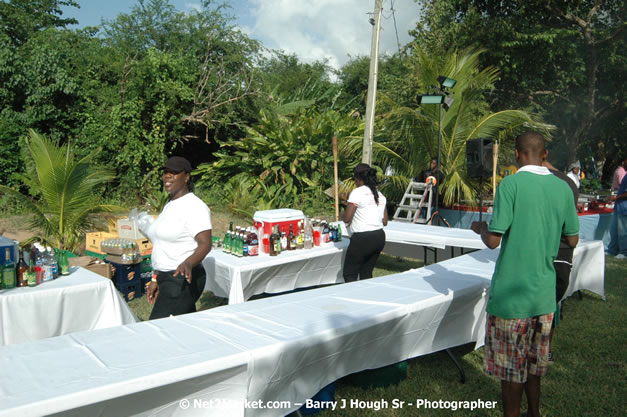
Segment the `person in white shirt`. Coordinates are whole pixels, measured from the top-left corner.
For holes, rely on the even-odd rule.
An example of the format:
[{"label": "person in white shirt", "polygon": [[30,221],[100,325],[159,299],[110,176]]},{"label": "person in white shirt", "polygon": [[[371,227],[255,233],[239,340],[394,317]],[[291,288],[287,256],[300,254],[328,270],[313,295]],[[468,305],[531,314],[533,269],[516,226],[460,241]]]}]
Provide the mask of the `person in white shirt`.
[{"label": "person in white shirt", "polygon": [[356,187],[349,195],[348,204],[343,216],[344,222],[350,227],[352,234],[345,258],[343,269],[343,276],[346,283],[360,279],[371,278],[377,260],[385,244],[385,234],[382,227],[387,225],[388,219],[386,207],[386,198],[376,188],[376,171],[367,164],[361,163],[354,170],[354,180]]},{"label": "person in white shirt", "polygon": [[569,167],[567,175],[570,179],[574,182],[578,190],[580,187],[580,170],[581,166],[579,162],[579,161],[572,163]]},{"label": "person in white shirt", "polygon": [[212,228],[210,210],[205,203],[192,193],[189,188],[191,165],[187,159],[180,157],[170,157],[165,165],[162,179],[165,191],[170,194],[170,199],[156,220],[146,228],[144,232],[152,242],[153,248],[151,259],[154,272],[153,277],[147,289],[148,302],[154,305],[149,319],[155,319],[194,312],[196,311],[195,304],[204,290],[206,276],[202,261],[211,249],[212,239]]}]

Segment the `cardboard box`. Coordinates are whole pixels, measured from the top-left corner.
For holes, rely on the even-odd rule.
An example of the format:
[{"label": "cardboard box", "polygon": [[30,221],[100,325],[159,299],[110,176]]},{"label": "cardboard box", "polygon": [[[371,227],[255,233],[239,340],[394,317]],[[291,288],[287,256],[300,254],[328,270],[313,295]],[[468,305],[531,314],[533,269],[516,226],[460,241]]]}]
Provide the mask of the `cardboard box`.
[{"label": "cardboard box", "polygon": [[137,252],[136,256],[131,256],[134,254],[119,255],[115,255],[107,254],[105,260],[108,262],[124,265],[135,265],[135,264],[139,265],[142,261],[142,257]]},{"label": "cardboard box", "polygon": [[118,237],[117,233],[101,232],[91,232],[86,234],[85,250],[100,254],[104,254],[101,248],[101,242],[104,240],[116,238]]},{"label": "cardboard box", "polygon": [[136,220],[130,220],[127,218],[122,219],[118,219],[117,224],[119,237],[131,239],[135,240],[140,239],[146,239],[146,237],[143,233],[139,231]]},{"label": "cardboard box", "polygon": [[151,241],[147,238],[142,238],[144,239],[139,239],[135,240],[138,246],[140,254],[143,256],[151,255],[152,253],[152,245]]},{"label": "cardboard box", "polygon": [[68,262],[70,266],[77,266],[82,267],[107,278],[111,279],[113,275],[113,272],[110,264],[104,263],[100,259],[88,256],[82,256],[80,257],[74,257],[68,258]]}]

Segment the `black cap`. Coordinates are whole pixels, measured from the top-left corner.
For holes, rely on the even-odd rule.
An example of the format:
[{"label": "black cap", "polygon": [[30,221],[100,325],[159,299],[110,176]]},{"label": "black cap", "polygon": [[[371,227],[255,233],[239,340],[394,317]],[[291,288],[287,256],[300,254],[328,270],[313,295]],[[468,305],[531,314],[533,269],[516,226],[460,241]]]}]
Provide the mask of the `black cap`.
[{"label": "black cap", "polygon": [[166,163],[163,167],[163,169],[168,169],[174,172],[180,172],[184,171],[188,173],[192,171],[192,168],[190,163],[186,158],[178,156],[173,156],[168,159]]}]

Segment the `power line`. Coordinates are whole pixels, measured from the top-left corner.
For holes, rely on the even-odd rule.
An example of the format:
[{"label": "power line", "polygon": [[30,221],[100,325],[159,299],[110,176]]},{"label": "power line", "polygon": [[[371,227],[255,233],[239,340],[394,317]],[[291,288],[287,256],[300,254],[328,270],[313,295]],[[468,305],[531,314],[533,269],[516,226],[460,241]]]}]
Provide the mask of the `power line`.
[{"label": "power line", "polygon": [[394,4],[395,0],[391,0],[391,9],[394,25],[397,42],[397,45],[399,53],[399,55],[401,51],[401,47],[398,33],[397,24],[395,16],[395,11]]}]

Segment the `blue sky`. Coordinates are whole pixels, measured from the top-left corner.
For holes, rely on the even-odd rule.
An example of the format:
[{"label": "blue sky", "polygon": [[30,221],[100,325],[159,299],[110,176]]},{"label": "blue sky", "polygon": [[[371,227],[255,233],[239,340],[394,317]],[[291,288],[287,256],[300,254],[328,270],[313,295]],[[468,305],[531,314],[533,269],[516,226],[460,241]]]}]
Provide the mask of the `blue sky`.
[{"label": "blue sky", "polygon": [[[348,60],[349,56],[369,55],[372,29],[368,20],[374,8],[374,0],[230,0],[236,24],[251,37],[260,41],[266,47],[296,54],[304,62],[327,59],[332,66],[338,68]],[[419,7],[414,0],[384,0],[384,7],[380,46],[380,54],[397,52],[396,32],[402,45],[408,42],[410,38],[407,32],[414,27],[419,15]],[[80,27],[100,24],[102,18],[110,20],[122,13],[128,13],[137,0],[78,0],[81,8],[64,8],[64,16],[77,18]],[[185,11],[199,7],[199,0],[169,0],[178,10]],[[393,4],[395,13],[391,13]],[[396,18],[396,30],[394,23]]]}]

